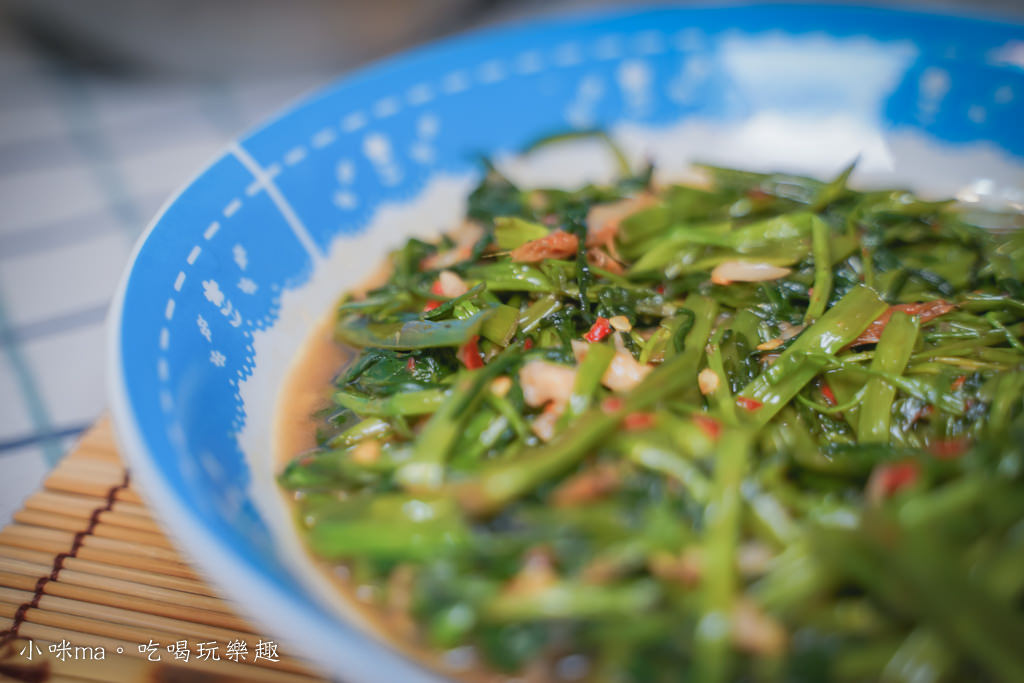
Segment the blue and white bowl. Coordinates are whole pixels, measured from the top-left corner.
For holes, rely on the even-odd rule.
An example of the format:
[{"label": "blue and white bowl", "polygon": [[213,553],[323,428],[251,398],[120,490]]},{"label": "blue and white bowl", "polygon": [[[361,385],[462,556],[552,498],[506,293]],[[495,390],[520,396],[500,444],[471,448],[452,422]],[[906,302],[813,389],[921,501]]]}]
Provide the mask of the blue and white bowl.
[{"label": "blue and white bowl", "polygon": [[373,637],[306,557],[292,529],[289,512],[275,486],[272,447],[275,403],[292,358],[338,294],[368,276],[388,250],[412,234],[428,234],[457,225],[467,193],[481,174],[478,158],[485,154],[522,182],[569,185],[612,176],[612,163],[601,148],[577,142],[520,159],[516,151],[540,136],[579,127],[610,130],[637,163],[651,158],[664,178],[677,176],[690,160],[831,174],[860,155],[855,183],[903,183],[925,193],[957,194],[963,199],[1024,205],[1024,26],[985,20],[839,6],[759,5],[596,14],[548,20],[471,34],[389,60],[331,85],[232,145],[164,208],[139,243],[112,310],[109,361],[113,409],[122,446],[153,507],[184,551],[269,634],[346,681],[426,681],[438,678]]}]

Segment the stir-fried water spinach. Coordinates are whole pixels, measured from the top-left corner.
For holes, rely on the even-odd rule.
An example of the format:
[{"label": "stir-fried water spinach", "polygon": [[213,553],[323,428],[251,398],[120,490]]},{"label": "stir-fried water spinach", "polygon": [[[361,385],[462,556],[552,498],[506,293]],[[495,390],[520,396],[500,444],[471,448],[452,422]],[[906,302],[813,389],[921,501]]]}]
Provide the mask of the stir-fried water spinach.
[{"label": "stir-fried water spinach", "polygon": [[521,189],[492,169],[469,198],[467,225],[435,244],[412,239],[392,255],[388,283],[338,305],[336,338],[359,353],[334,381],[332,407],[320,415],[319,447],[294,459],[279,477],[296,494],[300,525],[315,555],[348,565],[355,583],[371,586],[379,608],[413,618],[420,641],[440,651],[466,646],[491,670],[610,681],[893,681],[1024,680],[1024,236],[1022,216],[921,199],[904,190],[856,191],[847,186],[848,170],[831,182],[702,166],[707,185],[653,187],[650,171],[575,191]]}]

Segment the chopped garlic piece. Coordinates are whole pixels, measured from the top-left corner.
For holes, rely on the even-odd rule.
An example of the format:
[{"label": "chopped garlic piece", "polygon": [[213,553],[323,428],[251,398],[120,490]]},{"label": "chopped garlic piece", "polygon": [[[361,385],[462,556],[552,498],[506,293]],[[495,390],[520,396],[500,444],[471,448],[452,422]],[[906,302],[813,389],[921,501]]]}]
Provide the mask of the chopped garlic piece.
[{"label": "chopped garlic piece", "polygon": [[496,378],[491,382],[490,391],[495,395],[499,397],[503,397],[507,395],[512,385],[512,381],[510,377],[503,375]]},{"label": "chopped garlic piece", "polygon": [[618,232],[621,221],[625,219],[634,213],[658,203],[657,197],[648,193],[644,193],[614,202],[603,204],[596,204],[589,209],[586,219],[587,231],[586,246],[604,246],[614,259],[620,260],[615,243],[615,237]]},{"label": "chopped garlic piece", "polygon": [[777,656],[785,650],[788,638],[784,627],[774,618],[766,613],[755,602],[741,597],[735,604],[732,615],[732,638],[737,647],[743,651],[765,656]]},{"label": "chopped garlic piece", "polygon": [[519,376],[525,402],[532,407],[540,407],[552,401],[560,413],[571,394],[575,382],[576,370],[567,366],[537,359],[526,362],[519,372]]},{"label": "chopped garlic piece", "polygon": [[452,271],[448,270],[444,270],[439,273],[438,280],[440,294],[448,298],[452,298],[460,296],[464,294],[469,290],[468,286],[459,275]]},{"label": "chopped garlic piece", "polygon": [[420,266],[421,270],[433,270],[452,266],[459,262],[471,258],[473,246],[483,237],[484,233],[483,227],[473,221],[466,221],[448,235],[457,242],[454,247],[445,251],[436,252],[421,261]]},{"label": "chopped garlic piece", "polygon": [[698,374],[698,384],[702,395],[708,395],[714,393],[718,389],[720,382],[720,378],[714,371],[709,368],[705,368]]},{"label": "chopped garlic piece", "polygon": [[617,351],[602,378],[602,383],[613,391],[628,391],[634,388],[652,370],[652,366],[640,364],[629,352]]},{"label": "chopped garlic piece", "polygon": [[554,435],[560,411],[558,412],[553,410],[543,412],[536,416],[530,424],[531,429],[535,435],[545,442],[549,441]]},{"label": "chopped garlic piece", "polygon": [[525,597],[538,594],[555,584],[559,578],[554,565],[554,561],[547,550],[540,548],[534,548],[527,552],[522,566],[515,576],[503,587],[506,593]]},{"label": "chopped garlic piece", "polygon": [[353,461],[361,465],[369,465],[375,463],[379,458],[381,454],[381,449],[380,444],[375,438],[358,443],[353,449],[351,457]]},{"label": "chopped garlic piece", "polygon": [[628,318],[622,315],[610,317],[609,319],[609,323],[615,330],[625,332],[631,332],[632,326]]},{"label": "chopped garlic piece", "polygon": [[[629,391],[634,387],[652,370],[652,366],[639,363],[630,352],[620,347],[621,341],[617,335],[615,338],[617,350],[601,380],[602,384],[613,391]],[[586,355],[590,344],[578,340],[572,340],[572,346],[577,362],[582,362]]]},{"label": "chopped garlic piece", "polygon": [[780,332],[780,338],[785,341],[796,336],[806,328],[806,324],[792,325],[783,321],[778,324]]},{"label": "chopped garlic piece", "polygon": [[617,231],[622,220],[641,210],[657,204],[659,200],[653,195],[645,193],[613,202],[593,205],[589,210],[586,218],[588,229],[588,244],[605,244],[607,239]]},{"label": "chopped garlic piece", "polygon": [[766,263],[736,260],[738,261],[727,261],[720,264],[713,269],[711,275],[711,280],[714,284],[727,285],[733,282],[755,282],[775,280],[786,276],[792,273],[790,269]]}]

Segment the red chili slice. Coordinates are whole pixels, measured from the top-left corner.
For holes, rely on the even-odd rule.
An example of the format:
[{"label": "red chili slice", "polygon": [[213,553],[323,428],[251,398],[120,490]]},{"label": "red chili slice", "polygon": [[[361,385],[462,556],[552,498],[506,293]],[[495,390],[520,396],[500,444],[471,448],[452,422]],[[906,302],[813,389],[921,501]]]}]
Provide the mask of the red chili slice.
[{"label": "red chili slice", "polygon": [[835,394],[827,383],[823,382],[821,387],[821,391],[826,401],[829,406],[834,406],[838,404]]},{"label": "red chili slice", "polygon": [[415,357],[410,356],[407,361],[406,366],[409,372],[414,372],[416,367],[415,362]]},{"label": "red chili slice", "polygon": [[584,335],[584,339],[589,342],[599,342],[610,334],[612,329],[609,320],[599,316],[588,332]]},{"label": "red chili slice", "polygon": [[613,413],[618,411],[623,407],[624,403],[623,399],[617,396],[612,396],[605,399],[601,404],[601,409],[606,413]]},{"label": "red chili slice", "polygon": [[902,304],[891,306],[873,322],[852,342],[848,346],[856,346],[871,343],[877,343],[880,339],[882,332],[894,313],[898,311],[919,317],[922,324],[954,310],[955,305],[943,300],[937,300],[928,302]]},{"label": "red chili slice", "polygon": [[929,447],[930,453],[937,458],[943,460],[950,460],[958,458],[965,454],[970,445],[970,441],[964,437],[960,437],[934,441]]},{"label": "red chili slice", "polygon": [[[436,279],[431,286],[430,293],[440,296],[443,294],[441,284],[438,278]],[[427,302],[423,309],[423,312],[428,312],[438,308],[442,303],[436,300],[432,300]]]},{"label": "red chili slice", "polygon": [[918,481],[920,473],[918,466],[911,462],[884,464],[876,466],[871,475],[867,487],[867,496],[874,501],[879,501],[890,497],[912,486]]},{"label": "red chili slice", "polygon": [[484,365],[478,346],[478,336],[474,335],[468,342],[459,349],[458,354],[459,358],[466,368],[472,370],[482,368]]},{"label": "red chili slice", "polygon": [[654,426],[656,419],[653,413],[649,413],[638,412],[632,413],[626,416],[623,422],[624,429],[632,431],[649,429]]},{"label": "red chili slice", "polygon": [[722,426],[718,420],[707,416],[698,414],[693,416],[693,419],[698,428],[708,436],[711,440],[718,440],[721,434]]},{"label": "red chili slice", "polygon": [[959,375],[953,382],[951,386],[951,390],[955,391],[959,390],[964,384],[967,378],[966,375]]},{"label": "red chili slice", "polygon": [[934,407],[930,405],[926,405],[917,411],[917,413],[912,417],[911,424],[915,423],[919,420],[930,417],[934,412]]},{"label": "red chili slice", "polygon": [[534,342],[532,338],[528,338],[524,340],[523,346],[524,350],[531,350],[534,346]]},{"label": "red chili slice", "polygon": [[763,403],[760,401],[755,399],[744,397],[736,397],[736,403],[742,408],[748,411],[752,412],[762,407]]}]

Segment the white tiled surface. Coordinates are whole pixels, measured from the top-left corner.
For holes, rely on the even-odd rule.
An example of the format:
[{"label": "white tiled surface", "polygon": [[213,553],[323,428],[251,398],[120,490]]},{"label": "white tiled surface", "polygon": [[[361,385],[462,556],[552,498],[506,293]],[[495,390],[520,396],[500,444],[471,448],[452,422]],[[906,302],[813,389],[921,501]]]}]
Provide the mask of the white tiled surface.
[{"label": "white tiled surface", "polygon": [[[104,363],[95,360],[104,358],[105,335],[103,324],[85,324],[61,333],[46,334],[23,344],[24,359],[37,379],[39,392],[48,409],[50,418],[56,424],[76,425],[88,423],[95,419],[102,408],[103,402],[97,403],[96,392],[104,389]],[[80,390],[69,390],[72,386]]]},{"label": "white tiled surface", "polygon": [[[26,407],[22,401],[16,399],[20,391],[14,373],[12,365],[7,358],[0,358],[0,396],[4,397],[5,401],[4,409],[0,413],[0,441],[6,441],[32,432],[33,424]],[[5,500],[1,496],[0,500]]]},{"label": "white tiled surface", "polygon": [[35,228],[48,223],[71,219],[81,213],[96,210],[104,205],[103,197],[97,193],[97,180],[86,166],[32,168],[0,178],[0,201],[5,207],[6,216],[0,225],[3,232]]},{"label": "white tiled surface", "polygon": [[40,109],[41,105],[46,107],[48,103],[30,103],[20,97],[18,102],[12,102],[9,108],[5,106],[0,113],[0,144],[5,144],[16,141],[40,137],[45,138],[62,132],[64,125],[63,118],[59,112],[53,109]]},{"label": "white tiled surface", "polygon": [[18,328],[45,320],[72,314],[76,311],[104,306],[116,286],[120,272],[130,253],[130,238],[122,232],[106,232],[85,241],[59,245],[51,249],[41,250],[4,263],[0,271],[0,290],[17,294],[8,298],[7,316],[11,325]]},{"label": "white tiled surface", "polygon": [[[206,163],[213,160],[216,155],[223,150],[225,143],[224,136],[195,140],[190,140],[178,146],[149,150],[143,153],[121,158],[116,164],[117,171],[122,175],[126,190],[131,197],[147,196],[159,192],[167,193],[169,185],[172,190],[189,180]],[[149,171],[154,168],[162,169],[158,176]]]},{"label": "white tiled surface", "polygon": [[10,515],[17,510],[28,496],[34,492],[49,469],[49,464],[40,456],[37,448],[29,447],[21,447],[8,450],[3,455],[3,476],[0,476],[0,500],[8,511],[4,517],[4,524]]},{"label": "white tiled surface", "polygon": [[74,436],[104,411],[105,313],[135,239],[166,199],[220,152],[232,138],[315,85],[329,81],[326,73],[270,82],[236,82],[217,85],[118,80],[53,66],[25,45],[4,40],[0,35],[0,110],[0,290],[0,525],[4,524],[72,442]]}]

